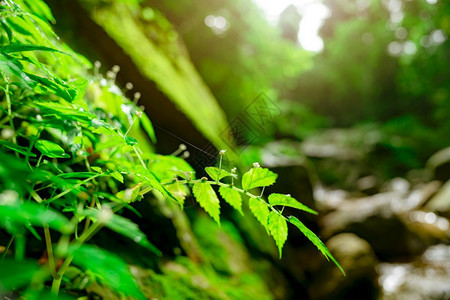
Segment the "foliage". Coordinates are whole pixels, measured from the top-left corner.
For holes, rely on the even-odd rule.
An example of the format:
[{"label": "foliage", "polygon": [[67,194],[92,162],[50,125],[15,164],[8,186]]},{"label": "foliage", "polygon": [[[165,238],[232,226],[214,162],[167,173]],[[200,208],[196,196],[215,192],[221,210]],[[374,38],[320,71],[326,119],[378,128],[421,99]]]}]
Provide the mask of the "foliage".
[{"label": "foliage", "polygon": [[[287,234],[287,221],[296,226],[329,258],[336,262],[313,234],[274,206],[289,206],[310,211],[290,197],[269,195],[269,203],[263,197],[263,193],[252,193],[254,188],[275,184],[276,174],[256,164],[242,176],[242,189],[236,186],[234,171],[226,171],[219,167],[206,169],[212,180],[206,178],[196,179],[191,167],[181,158],[174,156],[163,156],[152,153],[142,137],[142,130],[155,140],[151,123],[136,104],[127,98],[113,80],[119,69],[113,68],[113,75],[106,78],[99,74],[97,63],[92,76],[89,71],[91,64],[60,41],[48,23],[54,20],[49,9],[42,1],[30,0],[9,1],[1,3],[1,25],[5,30],[1,33],[0,62],[2,100],[1,121],[2,135],[0,169],[0,225],[11,237],[3,252],[0,279],[5,277],[5,266],[15,266],[8,269],[8,276],[18,279],[14,284],[9,281],[2,282],[1,292],[22,291],[26,297],[43,297],[42,292],[51,281],[51,291],[55,296],[61,288],[69,289],[74,266],[83,270],[96,280],[114,289],[119,294],[143,300],[144,296],[139,289],[126,261],[108,250],[91,245],[95,240],[91,238],[101,229],[107,228],[147,249],[150,255],[158,256],[162,254],[152,243],[152,237],[143,233],[137,225],[123,215],[125,208],[133,211],[132,204],[147,195],[161,196],[168,202],[183,205],[186,193],[173,188],[178,186],[191,187],[198,202],[213,219],[219,223],[220,201],[213,186],[218,186],[220,195],[241,213],[242,196],[249,199],[251,211],[273,237],[281,253]],[[27,260],[32,250],[26,244],[39,240],[41,255],[38,266]],[[220,181],[231,176],[231,184]],[[14,256],[10,250],[12,245],[14,250]]]}]

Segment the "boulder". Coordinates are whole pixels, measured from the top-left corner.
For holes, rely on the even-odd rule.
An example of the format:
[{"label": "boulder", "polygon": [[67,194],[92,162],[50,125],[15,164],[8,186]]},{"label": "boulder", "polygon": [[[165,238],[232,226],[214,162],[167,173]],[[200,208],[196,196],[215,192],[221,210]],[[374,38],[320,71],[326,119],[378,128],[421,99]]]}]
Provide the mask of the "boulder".
[{"label": "boulder", "polygon": [[309,291],[311,299],[372,299],[377,294],[378,288],[376,281],[377,274],[375,268],[377,260],[373,250],[368,242],[351,233],[345,233],[335,236],[327,241],[326,245],[334,256],[339,262],[345,271],[346,277],[334,265],[324,261],[318,272],[314,273],[314,278]]}]

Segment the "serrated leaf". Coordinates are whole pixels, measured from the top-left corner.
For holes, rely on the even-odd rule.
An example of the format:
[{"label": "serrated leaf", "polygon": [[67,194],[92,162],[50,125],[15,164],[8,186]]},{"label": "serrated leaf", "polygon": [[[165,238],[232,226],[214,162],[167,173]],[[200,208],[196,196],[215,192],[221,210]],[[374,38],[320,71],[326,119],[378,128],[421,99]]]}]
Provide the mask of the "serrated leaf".
[{"label": "serrated leaf", "polygon": [[[112,211],[110,216],[105,222],[105,226],[110,229],[120,234],[129,238],[138,244],[144,247],[159,256],[162,254],[154,245],[150,243],[145,234],[139,229],[138,225],[134,223],[128,219],[116,214],[112,214]],[[92,217],[98,219],[100,214],[103,213],[97,209],[87,209],[83,211],[82,215]]]},{"label": "serrated leaf", "polygon": [[242,199],[240,193],[231,187],[222,186],[219,188],[219,192],[222,198],[228,203],[235,209],[238,210],[243,216],[242,205]]},{"label": "serrated leaf", "polygon": [[263,225],[267,232],[268,228],[267,224],[268,220],[269,212],[268,206],[259,200],[258,200],[254,198],[249,198],[249,207],[251,211],[258,221]]},{"label": "serrated leaf", "polygon": [[287,239],[288,233],[287,223],[284,217],[277,213],[273,211],[271,211],[268,218],[268,225],[269,231],[272,236],[274,239],[279,251],[279,256],[281,260],[282,254],[282,249],[284,244]]},{"label": "serrated leaf", "polygon": [[242,185],[243,189],[247,191],[253,188],[259,187],[263,187],[272,185],[276,181],[277,175],[268,169],[267,168],[263,168],[257,167],[258,168],[253,168],[251,169],[243,175],[242,181]]},{"label": "serrated leaf", "polygon": [[72,247],[68,250],[73,254],[73,264],[90,271],[94,274],[105,284],[111,288],[120,292],[123,296],[130,297],[134,299],[145,299],[137,284],[136,283],[127,263],[123,259],[116,255],[105,250],[92,245],[84,245],[78,248]]},{"label": "serrated leaf", "polygon": [[66,153],[65,153],[64,149],[57,144],[53,142],[46,140],[40,140],[36,141],[35,146],[42,154],[51,158],[68,158],[71,156]]},{"label": "serrated leaf", "polygon": [[220,205],[218,197],[213,189],[210,184],[201,182],[199,183],[195,183],[192,190],[194,195],[196,199],[199,203],[201,207],[203,207],[206,212],[220,225],[220,217],[219,219],[220,211]]},{"label": "serrated leaf", "polygon": [[327,259],[328,260],[332,260],[341,271],[345,276],[345,272],[340,265],[331,254],[323,242],[319,239],[315,233],[314,233],[308,228],[297,218],[293,216],[290,216],[288,220],[289,222],[297,227],[322,253]]},{"label": "serrated leaf", "polygon": [[278,205],[282,206],[286,206],[299,209],[310,213],[313,214],[317,215],[317,212],[311,209],[298,201],[290,196],[291,195],[277,194],[279,193],[274,193],[268,196],[269,203],[273,206]]},{"label": "serrated leaf", "polygon": [[205,170],[210,177],[215,181],[219,181],[222,178],[230,176],[235,177],[237,176],[233,174],[224,170],[214,167],[206,167]]}]

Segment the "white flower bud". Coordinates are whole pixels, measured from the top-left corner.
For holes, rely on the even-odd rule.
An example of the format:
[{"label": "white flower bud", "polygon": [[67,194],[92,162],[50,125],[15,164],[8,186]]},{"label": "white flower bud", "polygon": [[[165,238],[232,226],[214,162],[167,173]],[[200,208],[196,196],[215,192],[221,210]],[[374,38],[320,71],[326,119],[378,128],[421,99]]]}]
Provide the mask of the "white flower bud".
[{"label": "white flower bud", "polygon": [[132,90],[133,88],[133,84],[131,82],[127,82],[125,86],[127,90]]},{"label": "white flower bud", "polygon": [[253,165],[254,168],[259,168],[260,166],[261,165],[257,162],[253,163]]},{"label": "white flower bud", "polygon": [[114,73],[118,73],[120,70],[120,66],[116,65],[115,64],[112,68],[112,70]]},{"label": "white flower bud", "polygon": [[226,150],[223,149],[219,151],[219,155],[223,156],[224,155],[225,155]]}]

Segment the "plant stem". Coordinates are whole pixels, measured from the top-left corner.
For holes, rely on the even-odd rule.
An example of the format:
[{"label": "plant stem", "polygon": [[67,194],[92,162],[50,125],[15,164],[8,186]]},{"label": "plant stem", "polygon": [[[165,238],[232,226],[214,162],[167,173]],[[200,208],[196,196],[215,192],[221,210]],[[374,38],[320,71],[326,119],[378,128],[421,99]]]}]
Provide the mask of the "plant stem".
[{"label": "plant stem", "polygon": [[[56,296],[58,295],[61,283],[62,278],[64,274],[69,267],[75,255],[69,255],[64,261],[53,280],[52,285],[51,292]],[[87,230],[81,235],[79,239],[75,240],[72,246],[70,246],[72,252],[84,244],[90,237],[94,235],[97,230],[102,226],[102,223],[97,221],[90,226],[88,230]]]},{"label": "plant stem", "polygon": [[10,239],[6,247],[5,248],[4,252],[3,252],[1,260],[4,260],[5,256],[13,242],[15,237],[15,235],[13,235]]},{"label": "plant stem", "polygon": [[48,257],[49,265],[51,273],[54,278],[56,277],[56,271],[54,257],[51,239],[51,237],[48,225],[44,225],[44,232],[46,245]]},{"label": "plant stem", "polygon": [[9,84],[6,84],[5,96],[7,103],[8,114],[10,126],[13,131],[14,131],[14,134],[12,138],[13,143],[17,144],[16,143],[16,139],[15,134],[16,134],[15,129],[13,122],[12,109],[11,100],[9,94]]}]

